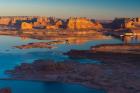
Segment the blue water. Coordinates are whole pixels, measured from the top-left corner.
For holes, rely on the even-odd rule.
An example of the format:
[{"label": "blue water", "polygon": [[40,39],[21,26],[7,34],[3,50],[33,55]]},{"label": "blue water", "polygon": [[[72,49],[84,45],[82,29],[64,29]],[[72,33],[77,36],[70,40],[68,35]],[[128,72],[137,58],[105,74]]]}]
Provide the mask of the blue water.
[{"label": "blue water", "polygon": [[0,88],[3,88],[4,85],[6,88],[11,88],[12,92],[13,93],[106,93],[102,90],[100,90],[88,88],[80,85],[72,84],[58,83],[54,82],[56,83],[50,82],[44,82],[28,81],[12,81],[14,80],[2,81],[0,79]]},{"label": "blue water", "polygon": [[[117,39],[112,38],[105,40],[101,40],[89,41],[85,43],[79,45],[75,44],[64,44],[54,45],[58,48],[50,49],[45,48],[43,49],[38,48],[34,49],[30,49],[22,50],[12,47],[14,46],[31,43],[32,42],[48,42],[51,40],[43,40],[29,39],[25,41],[18,37],[6,36],[0,36],[0,78],[7,78],[8,76],[4,74],[4,71],[7,70],[12,69],[16,66],[19,65],[24,62],[29,63],[33,62],[35,60],[40,59],[53,60],[58,61],[69,60],[73,60],[77,62],[86,63],[101,63],[97,60],[83,59],[71,59],[67,56],[62,54],[72,49],[76,49],[83,50],[89,49],[90,47],[94,45],[103,44],[122,43],[122,41]],[[54,83],[40,82],[22,81],[13,81],[1,80],[0,83],[0,87],[11,87],[14,92],[12,93],[104,93],[100,91],[99,90],[89,89],[82,86],[71,84]]]},{"label": "blue water", "polygon": [[45,48],[43,49],[38,48],[34,49],[27,49],[23,50],[15,48],[14,46],[26,44],[33,42],[48,42],[52,40],[39,40],[33,39],[23,40],[19,37],[7,36],[0,36],[0,78],[5,78],[8,76],[4,74],[4,72],[5,70],[12,69],[17,65],[19,65],[24,62],[29,63],[33,62],[33,61],[38,59],[53,60],[58,61],[69,60],[73,60],[77,62],[85,63],[89,62],[90,63],[96,63],[100,62],[96,60],[84,59],[69,59],[69,57],[62,54],[72,49],[85,50],[90,48],[91,46],[106,43],[121,43],[123,42],[117,39],[111,38],[112,39],[102,40],[90,41],[80,45],[74,44],[60,44],[55,46],[58,48],[50,49]]}]

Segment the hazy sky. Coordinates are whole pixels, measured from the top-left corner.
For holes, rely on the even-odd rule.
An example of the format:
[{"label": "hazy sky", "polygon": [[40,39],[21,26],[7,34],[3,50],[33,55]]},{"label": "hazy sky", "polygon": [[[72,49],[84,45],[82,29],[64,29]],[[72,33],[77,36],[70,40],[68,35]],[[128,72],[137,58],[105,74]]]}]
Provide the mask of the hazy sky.
[{"label": "hazy sky", "polygon": [[0,15],[3,16],[33,16],[31,15],[38,16],[49,16],[62,17],[77,16],[94,18],[103,19],[110,19],[116,17],[136,17],[140,16],[140,0],[0,0]]}]

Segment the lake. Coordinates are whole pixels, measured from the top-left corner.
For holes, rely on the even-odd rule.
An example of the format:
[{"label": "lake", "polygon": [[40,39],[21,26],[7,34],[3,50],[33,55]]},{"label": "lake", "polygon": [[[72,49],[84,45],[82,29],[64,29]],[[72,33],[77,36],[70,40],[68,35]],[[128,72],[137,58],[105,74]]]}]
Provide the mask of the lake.
[{"label": "lake", "polygon": [[[53,49],[42,48],[44,49],[37,48],[35,49],[29,49],[21,50],[14,47],[14,46],[26,44],[33,42],[48,42],[53,40],[41,40],[31,39],[23,40],[19,37],[7,36],[0,36],[0,78],[7,78],[8,76],[4,74],[4,71],[7,70],[12,69],[16,66],[19,65],[24,62],[29,63],[33,62],[33,61],[38,59],[53,60],[58,61],[69,60],[73,60],[77,62],[86,63],[94,63],[92,64],[100,63],[100,62],[96,60],[84,59],[71,59],[67,56],[62,54],[72,49],[85,50],[90,48],[91,46],[101,44],[112,44],[123,43],[122,41],[114,38],[111,38],[103,40],[90,40],[86,42],[78,44],[74,43],[70,44],[62,44],[54,45],[57,47]],[[90,89],[82,86],[73,84],[55,83],[44,82],[22,81],[0,80],[0,88],[7,87],[8,87],[12,88],[13,92],[14,93],[104,93],[103,91],[94,89]]]},{"label": "lake", "polygon": [[5,87],[10,88],[12,89],[12,93],[106,93],[102,90],[100,90],[88,88],[80,85],[72,84],[58,83],[54,82],[56,83],[52,82],[47,82],[31,81],[17,81],[13,80],[1,81],[0,79],[0,88],[1,88]]},{"label": "lake", "polygon": [[23,50],[15,48],[14,46],[26,44],[33,42],[48,42],[53,40],[39,40],[33,39],[23,40],[19,37],[7,36],[0,36],[0,60],[1,58],[0,66],[1,68],[0,73],[0,77],[2,78],[7,77],[3,72],[6,70],[14,68],[17,65],[19,65],[24,62],[25,63],[29,63],[33,62],[33,61],[38,59],[53,60],[58,61],[69,60],[73,60],[77,62],[81,62],[88,63],[86,62],[93,63],[98,63],[100,62],[96,60],[82,59],[71,59],[67,56],[62,54],[72,49],[84,50],[88,49],[92,46],[94,45],[103,44],[122,43],[122,41],[114,38],[111,38],[104,40],[89,41],[85,43],[78,45],[80,44],[62,44],[54,45],[58,48],[50,49],[44,48],[40,49],[40,48],[29,49],[25,49]]}]

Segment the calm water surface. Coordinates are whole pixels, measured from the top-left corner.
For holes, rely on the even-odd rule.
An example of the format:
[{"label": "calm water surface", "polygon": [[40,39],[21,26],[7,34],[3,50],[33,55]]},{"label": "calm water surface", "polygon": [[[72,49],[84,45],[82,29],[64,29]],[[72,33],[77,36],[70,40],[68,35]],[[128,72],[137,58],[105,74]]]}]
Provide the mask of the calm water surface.
[{"label": "calm water surface", "polygon": [[3,88],[3,86],[8,87],[12,89],[12,93],[106,93],[102,90],[91,89],[80,85],[71,84],[57,83],[56,82],[54,83],[50,82],[52,83],[47,82],[43,82],[27,81],[0,81],[0,88]]},{"label": "calm water surface", "polygon": [[45,48],[43,49],[38,48],[36,49],[29,49],[21,50],[14,47],[14,46],[26,44],[33,42],[48,42],[52,40],[39,40],[33,39],[23,40],[19,37],[7,36],[0,36],[0,69],[0,77],[7,77],[3,73],[5,70],[14,68],[17,65],[19,65],[24,62],[29,63],[33,62],[33,60],[41,59],[52,60],[60,61],[67,60],[73,60],[79,62],[84,62],[97,63],[99,62],[95,60],[83,59],[70,59],[65,55],[62,54],[72,49],[85,50],[90,48],[91,46],[100,44],[111,43],[122,43],[122,41],[112,38],[113,39],[102,40],[90,41],[80,45],[74,44],[60,44],[55,46],[58,48],[50,49]]}]

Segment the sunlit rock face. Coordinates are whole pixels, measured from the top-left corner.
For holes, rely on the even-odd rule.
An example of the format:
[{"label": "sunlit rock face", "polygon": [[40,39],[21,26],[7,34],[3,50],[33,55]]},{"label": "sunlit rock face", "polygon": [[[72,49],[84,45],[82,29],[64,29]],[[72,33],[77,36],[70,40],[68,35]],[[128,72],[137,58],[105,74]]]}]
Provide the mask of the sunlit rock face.
[{"label": "sunlit rock face", "polygon": [[47,17],[31,16],[16,16],[12,17],[0,17],[0,25],[8,25],[12,26],[11,25],[17,28],[18,29],[33,29],[31,28],[38,29],[55,29],[53,30],[58,29],[65,29],[67,28],[71,30],[84,30],[97,29],[101,29],[102,27],[103,26],[99,23],[86,18],[76,18],[62,19],[58,19],[54,17]]},{"label": "sunlit rock face", "polygon": [[38,28],[45,28],[49,21],[47,17],[40,17],[38,18],[37,19],[34,23],[33,21],[33,27]]},{"label": "sunlit rock face", "polygon": [[75,30],[73,29],[76,29],[76,19],[75,18],[71,18],[69,20],[68,19],[67,28]]},{"label": "sunlit rock face", "polygon": [[36,28],[44,28],[45,30],[45,28],[49,29],[53,29],[56,28],[55,25],[55,18],[51,17],[38,17],[36,22],[33,22],[33,27]]},{"label": "sunlit rock face", "polygon": [[21,27],[22,30],[29,30],[33,28],[33,27],[32,23],[22,22]]},{"label": "sunlit rock face", "polygon": [[137,18],[137,22],[140,23],[140,18]]},{"label": "sunlit rock face", "polygon": [[68,18],[67,28],[70,29],[76,30],[89,29],[101,29],[102,27],[102,25],[101,24],[96,22],[92,22],[92,21],[86,18],[70,18],[69,20]]},{"label": "sunlit rock face", "polygon": [[56,30],[61,28],[65,28],[65,22],[62,21],[64,20],[59,19],[55,20],[57,19],[51,19],[49,22],[48,24],[47,22],[46,29],[51,30],[49,29],[54,30]]},{"label": "sunlit rock face", "polygon": [[58,20],[57,22],[56,20],[55,26],[59,28],[60,28],[64,25],[62,21],[63,20]]},{"label": "sunlit rock face", "polygon": [[11,19],[7,17],[5,18],[0,18],[0,25],[9,25],[11,23]]},{"label": "sunlit rock face", "polygon": [[53,25],[48,25],[47,24],[46,29],[51,30],[57,30],[59,28],[57,26]]},{"label": "sunlit rock face", "polygon": [[132,21],[127,22],[125,24],[125,28],[135,28],[134,22]]}]

